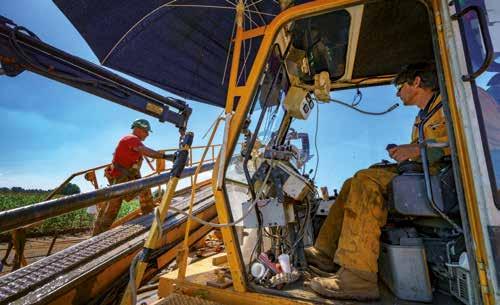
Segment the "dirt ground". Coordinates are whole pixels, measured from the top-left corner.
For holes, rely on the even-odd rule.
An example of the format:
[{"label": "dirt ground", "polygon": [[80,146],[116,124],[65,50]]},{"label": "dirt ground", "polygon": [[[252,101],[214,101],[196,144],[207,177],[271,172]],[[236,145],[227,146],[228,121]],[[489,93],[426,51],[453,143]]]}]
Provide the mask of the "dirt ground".
[{"label": "dirt ground", "polygon": [[[47,253],[54,237],[52,236],[47,236],[43,237],[28,237],[25,248],[24,255],[29,265],[30,264],[47,256]],[[81,233],[70,235],[60,235],[57,237],[53,248],[51,254],[58,252],[87,239],[90,237],[90,231],[85,233]],[[3,241],[0,245],[0,260],[4,259],[9,244]],[[12,271],[12,267],[4,264],[2,270],[0,270],[0,276],[4,275]],[[7,260],[7,264],[11,265],[14,258],[14,249],[12,249]]]}]

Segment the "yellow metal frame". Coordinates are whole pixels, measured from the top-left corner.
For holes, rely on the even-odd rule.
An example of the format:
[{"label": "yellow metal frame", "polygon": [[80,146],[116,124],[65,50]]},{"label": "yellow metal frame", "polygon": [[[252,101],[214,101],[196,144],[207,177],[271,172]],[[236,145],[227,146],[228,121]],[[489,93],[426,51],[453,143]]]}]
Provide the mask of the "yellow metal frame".
[{"label": "yellow metal frame", "polygon": [[[179,251],[178,256],[178,280],[184,280],[186,275],[187,263],[188,256],[189,252],[189,235],[192,219],[188,217],[187,221],[183,245]],[[219,117],[214,125],[213,130],[208,143],[207,148],[204,152],[199,162],[195,172],[194,178],[191,180],[192,186],[188,213],[191,215],[193,210],[193,206],[195,199],[197,180],[200,171],[206,155],[211,144],[213,140],[217,130],[220,122],[223,118]],[[192,162],[192,155],[190,155],[191,159]]]},{"label": "yellow metal frame", "polygon": [[158,293],[159,297],[165,297],[172,293],[177,293],[200,297],[223,304],[240,305],[253,305],[257,304],[276,305],[303,305],[307,304],[312,305],[313,303],[309,302],[294,300],[281,297],[251,292],[242,292],[226,289],[222,289],[185,281],[180,281],[163,277],[161,277],[159,281],[159,289]]},{"label": "yellow metal frame", "polygon": [[490,287],[492,283],[488,281],[486,272],[488,263],[485,245],[484,234],[481,225],[474,182],[474,178],[469,156],[467,152],[466,142],[462,124],[454,93],[453,78],[451,72],[451,67],[448,49],[445,41],[446,39],[443,32],[443,25],[441,16],[441,8],[439,0],[432,0],[431,3],[437,31],[437,35],[443,69],[448,97],[448,102],[453,122],[457,153],[459,161],[468,219],[470,224],[470,231],[475,244],[474,248],[482,297],[485,305],[495,304],[495,297]]},{"label": "yellow metal frame", "polygon": [[[320,0],[293,7],[284,11],[273,19],[271,23],[265,27],[244,31],[241,20],[243,12],[237,9],[237,25],[233,56],[229,81],[225,112],[230,114],[233,110],[235,97],[240,97],[230,124],[228,137],[225,143],[225,156],[219,156],[213,175],[212,181],[219,221],[225,223],[231,222],[231,214],[223,181],[217,181],[220,160],[229,160],[234,152],[243,123],[248,113],[256,88],[270,51],[279,32],[283,26],[296,19],[306,17],[329,10],[342,8],[343,6],[360,4],[365,1],[355,0]],[[245,269],[241,255],[238,242],[234,228],[225,227],[220,229],[224,240],[232,277],[234,291],[243,292],[247,291]],[[245,86],[238,86],[237,79],[241,46],[244,40],[263,35],[262,41],[246,82]],[[227,170],[228,164],[224,164],[224,171]],[[218,184],[222,188],[217,188]]]}]

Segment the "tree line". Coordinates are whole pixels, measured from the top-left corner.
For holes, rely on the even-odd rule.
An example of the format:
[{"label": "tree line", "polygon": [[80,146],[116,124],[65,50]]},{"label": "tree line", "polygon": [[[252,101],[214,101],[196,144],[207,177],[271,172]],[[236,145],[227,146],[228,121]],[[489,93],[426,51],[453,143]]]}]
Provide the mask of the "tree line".
[{"label": "tree line", "polygon": [[[48,193],[52,191],[53,190],[33,189],[25,189],[21,187],[12,187],[11,188],[5,187],[0,187],[0,193],[27,193],[31,194]],[[79,194],[81,191],[78,185],[72,183],[68,183],[65,187],[58,192],[58,194],[62,195],[66,195]]]}]

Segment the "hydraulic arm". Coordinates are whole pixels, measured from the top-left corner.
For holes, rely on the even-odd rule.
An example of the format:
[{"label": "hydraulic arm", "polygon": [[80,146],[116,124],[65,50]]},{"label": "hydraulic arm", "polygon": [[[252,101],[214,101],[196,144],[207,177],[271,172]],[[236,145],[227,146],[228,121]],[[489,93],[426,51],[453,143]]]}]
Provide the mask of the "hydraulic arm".
[{"label": "hydraulic arm", "polygon": [[192,110],[184,101],[169,97],[165,97],[138,85],[102,67],[85,60],[64,52],[43,42],[33,33],[24,27],[18,26],[10,20],[0,15],[0,73],[12,77],[16,76],[25,70],[28,70],[71,86],[127,107],[157,118],[162,122],[169,122],[184,131]]}]

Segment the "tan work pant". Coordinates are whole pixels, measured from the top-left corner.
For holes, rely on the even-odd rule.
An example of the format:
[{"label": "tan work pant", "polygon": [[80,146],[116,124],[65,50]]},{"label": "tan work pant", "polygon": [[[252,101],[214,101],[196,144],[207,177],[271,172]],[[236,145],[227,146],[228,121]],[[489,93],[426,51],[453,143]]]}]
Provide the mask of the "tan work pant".
[{"label": "tan work pant", "polygon": [[[116,218],[120,209],[123,200],[129,201],[139,196],[140,205],[142,214],[145,215],[152,212],[154,209],[153,197],[149,188],[138,193],[133,193],[129,195],[112,199],[106,202],[101,209],[99,209],[93,230],[92,235],[93,236],[97,235],[109,229]],[[122,178],[113,180],[108,179],[110,185],[117,184],[133,180],[127,177]],[[135,178],[136,179],[140,178],[140,176]]]},{"label": "tan work pant", "polygon": [[377,261],[379,254],[381,228],[387,223],[387,207],[385,203],[389,185],[393,178],[397,175],[393,168],[368,168],[358,172],[351,178],[346,180],[319,233],[314,246],[321,251],[333,258],[333,262],[347,268],[371,272],[378,272],[378,266]]}]

